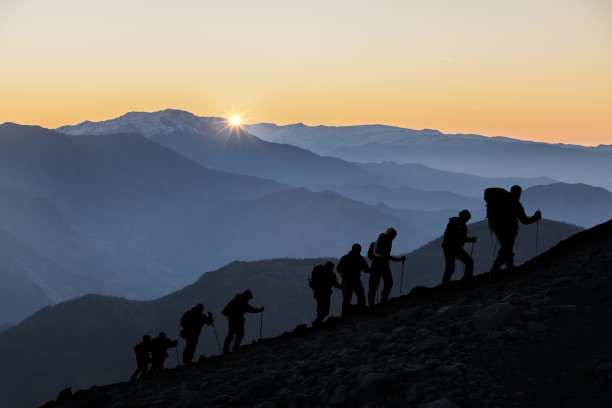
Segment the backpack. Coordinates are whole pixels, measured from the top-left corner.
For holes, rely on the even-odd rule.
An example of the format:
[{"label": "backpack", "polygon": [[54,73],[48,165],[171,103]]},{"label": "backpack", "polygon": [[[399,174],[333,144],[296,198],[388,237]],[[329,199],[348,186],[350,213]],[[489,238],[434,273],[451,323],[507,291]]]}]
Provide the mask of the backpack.
[{"label": "backpack", "polygon": [[486,204],[486,212],[489,228],[493,231],[499,231],[500,227],[507,223],[508,217],[512,209],[512,196],[507,190],[500,188],[485,188],[484,197]]},{"label": "backpack", "polygon": [[311,277],[309,279],[309,286],[313,289],[315,289],[321,287],[323,283],[324,278],[323,277],[324,272],[325,274],[325,270],[323,265],[316,265],[313,269],[311,273]]},{"label": "backpack", "polygon": [[374,258],[373,252],[374,250],[375,242],[371,242],[368,249],[367,254],[368,259],[373,260]]},{"label": "backpack", "polygon": [[224,308],[221,312],[221,314],[225,316],[229,316],[234,311],[237,300],[238,295],[236,295]]}]

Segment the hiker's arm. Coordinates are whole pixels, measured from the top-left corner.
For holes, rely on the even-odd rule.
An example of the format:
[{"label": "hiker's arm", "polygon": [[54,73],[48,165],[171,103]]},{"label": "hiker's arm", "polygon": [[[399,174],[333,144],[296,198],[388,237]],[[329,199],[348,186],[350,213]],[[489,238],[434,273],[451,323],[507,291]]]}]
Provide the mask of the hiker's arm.
[{"label": "hiker's arm", "polygon": [[213,317],[211,312],[209,311],[207,316],[205,316],[204,322],[205,324],[210,326],[211,325],[214,323]]},{"label": "hiker's arm", "polygon": [[541,213],[539,210],[535,212],[533,216],[531,217],[527,217],[523,206],[519,202],[518,207],[518,217],[520,221],[524,224],[530,224],[539,221],[541,218]]},{"label": "hiker's arm", "polygon": [[365,273],[370,273],[370,269],[368,264],[362,256],[361,259],[361,270]]},{"label": "hiker's arm", "polygon": [[246,309],[247,312],[252,313],[257,313],[261,312],[263,308],[256,308],[252,306],[249,304],[247,304],[245,309]]},{"label": "hiker's arm", "polygon": [[406,260],[406,256],[405,255],[401,257],[395,257],[390,255],[389,258],[391,260],[397,262],[404,262]]}]

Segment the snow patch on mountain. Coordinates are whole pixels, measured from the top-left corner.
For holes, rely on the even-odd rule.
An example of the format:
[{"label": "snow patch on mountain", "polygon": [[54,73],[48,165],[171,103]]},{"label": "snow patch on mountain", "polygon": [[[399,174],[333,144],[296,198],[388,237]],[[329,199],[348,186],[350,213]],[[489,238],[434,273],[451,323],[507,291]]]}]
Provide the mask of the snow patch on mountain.
[{"label": "snow patch on mountain", "polygon": [[73,126],[63,126],[56,129],[60,133],[74,136],[85,135],[102,135],[128,133],[138,133],[148,138],[175,132],[183,132],[198,135],[205,131],[212,131],[218,132],[227,126],[227,120],[219,117],[200,117],[186,111],[171,109],[168,109],[150,113],[146,112],[131,112],[113,119],[97,122],[86,121]]}]

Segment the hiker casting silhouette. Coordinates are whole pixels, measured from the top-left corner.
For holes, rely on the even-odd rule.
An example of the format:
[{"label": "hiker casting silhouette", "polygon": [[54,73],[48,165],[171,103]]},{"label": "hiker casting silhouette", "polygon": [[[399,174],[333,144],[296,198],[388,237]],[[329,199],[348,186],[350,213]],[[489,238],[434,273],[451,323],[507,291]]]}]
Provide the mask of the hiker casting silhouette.
[{"label": "hiker casting silhouette", "polygon": [[151,350],[151,337],[148,335],[144,335],[141,342],[134,346],[134,351],[136,355],[137,367],[136,369],[131,377],[130,381],[135,381],[138,377],[140,373],[140,379],[145,375],[148,369],[148,365],[151,360],[150,354]]},{"label": "hiker casting silhouette", "polygon": [[379,235],[378,239],[370,246],[371,250],[368,251],[368,256],[372,261],[369,283],[368,302],[369,306],[373,306],[375,303],[376,292],[382,277],[384,284],[379,303],[383,303],[387,301],[393,285],[393,280],[389,265],[389,261],[400,262],[405,262],[406,256],[398,257],[391,256],[392,242],[398,234],[394,228],[390,228],[384,233]]},{"label": "hiker casting silhouette", "polygon": [[462,210],[457,217],[450,218],[444,233],[444,239],[442,245],[446,265],[443,277],[443,284],[448,284],[455,269],[455,260],[457,259],[464,263],[465,269],[462,280],[466,280],[471,279],[473,275],[474,263],[472,257],[462,248],[466,242],[476,242],[476,237],[468,237],[466,224],[471,218],[471,213],[467,210]]},{"label": "hiker casting silhouette", "polygon": [[160,332],[158,336],[151,341],[151,356],[152,364],[151,371],[162,371],[164,367],[164,363],[165,359],[169,356],[167,352],[168,347],[169,348],[175,347],[179,344],[177,340],[169,340],[164,332]]},{"label": "hiker casting silhouette", "polygon": [[211,326],[213,323],[213,318],[210,310],[206,316],[203,313],[204,308],[202,304],[198,304],[189,310],[185,312],[181,318],[180,323],[183,328],[180,333],[180,336],[185,339],[186,344],[183,352],[182,359],[184,365],[188,365],[192,363],[201,330],[204,324]]},{"label": "hiker casting silhouette", "polygon": [[228,320],[228,334],[224,342],[223,351],[225,353],[230,353],[230,344],[234,341],[232,351],[235,351],[239,347],[244,336],[244,324],[245,320],[244,315],[247,313],[256,313],[263,312],[265,308],[254,308],[248,302],[254,297],[251,291],[247,289],[245,292],[235,295],[233,299],[229,302],[221,313],[226,316]]},{"label": "hiker casting silhouette", "polygon": [[339,262],[336,269],[342,278],[341,286],[343,295],[342,312],[342,316],[346,315],[350,312],[352,296],[354,292],[357,299],[357,309],[364,309],[366,304],[365,293],[361,280],[361,270],[365,273],[370,273],[367,262],[361,255],[361,246],[357,243],[352,246],[351,251],[342,257]]},{"label": "hiker casting silhouette", "polygon": [[490,228],[496,235],[500,245],[498,255],[494,262],[490,272],[492,274],[499,271],[502,265],[506,264],[507,270],[511,270],[514,266],[514,256],[513,247],[518,231],[518,221],[524,224],[530,224],[538,221],[542,218],[541,213],[538,209],[532,217],[527,217],[523,207],[519,200],[521,195],[522,190],[520,186],[514,185],[508,193],[505,189],[495,188],[489,188],[485,190],[484,198],[487,203],[487,216]]},{"label": "hiker casting silhouette", "polygon": [[317,314],[316,318],[312,323],[313,326],[317,326],[323,323],[323,321],[329,313],[331,300],[332,286],[341,289],[334,272],[334,264],[331,262],[326,262],[325,265],[319,265],[315,266],[312,272],[309,284],[313,290],[317,305]]}]

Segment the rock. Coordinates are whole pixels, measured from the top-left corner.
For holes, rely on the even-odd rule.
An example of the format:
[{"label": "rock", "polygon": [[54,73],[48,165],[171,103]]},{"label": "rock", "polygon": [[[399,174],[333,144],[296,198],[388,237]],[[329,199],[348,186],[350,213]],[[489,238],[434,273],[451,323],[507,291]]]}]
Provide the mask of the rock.
[{"label": "rock", "polygon": [[489,340],[493,340],[501,338],[503,336],[503,332],[498,330],[490,330],[487,335],[487,339]]},{"label": "rock", "polygon": [[345,385],[340,385],[335,391],[333,395],[328,402],[331,405],[345,405],[348,399],[347,396],[348,387]]},{"label": "rock", "polygon": [[461,375],[464,364],[458,363],[451,365],[445,365],[437,367],[435,370],[436,373],[451,376],[457,376]]},{"label": "rock", "polygon": [[543,323],[539,322],[527,322],[526,326],[529,332],[534,333],[545,331],[547,328]]},{"label": "rock", "polygon": [[521,317],[526,321],[537,321],[541,319],[541,312],[536,308],[531,308],[528,310],[524,311],[520,313]]},{"label": "rock", "polygon": [[246,390],[245,397],[257,399],[271,395],[274,392],[277,382],[273,376],[264,374],[255,378],[250,384]]},{"label": "rock", "polygon": [[423,394],[423,388],[424,388],[422,383],[417,383],[419,384],[414,384],[407,393],[406,396],[406,402],[411,403],[415,402],[421,399]]},{"label": "rock", "polygon": [[457,406],[445,397],[442,398],[422,405],[421,404],[419,408],[458,408]]},{"label": "rock", "polygon": [[349,398],[361,404],[378,399],[393,392],[395,387],[395,379],[390,375],[379,373],[369,373],[362,376],[359,380],[357,384],[352,387],[349,393]]},{"label": "rock", "polygon": [[73,398],[73,394],[71,388],[66,388],[59,393],[56,399],[57,404],[58,403],[65,403],[69,401]]},{"label": "rock", "polygon": [[318,400],[314,397],[310,395],[299,393],[301,394],[297,394],[290,396],[287,400],[287,408],[300,408],[309,405],[318,405]]},{"label": "rock", "polygon": [[529,338],[529,334],[525,331],[517,328],[512,327],[507,329],[504,332],[504,337],[516,340],[527,339]]},{"label": "rock", "polygon": [[473,313],[472,317],[472,321],[475,327],[480,334],[485,334],[489,332],[489,330],[501,327],[515,320],[518,316],[517,309],[512,304],[505,302],[490,305]]},{"label": "rock", "polygon": [[434,336],[424,341],[417,345],[416,349],[420,351],[426,351],[440,349],[446,347],[450,342],[448,338],[439,336]]}]

